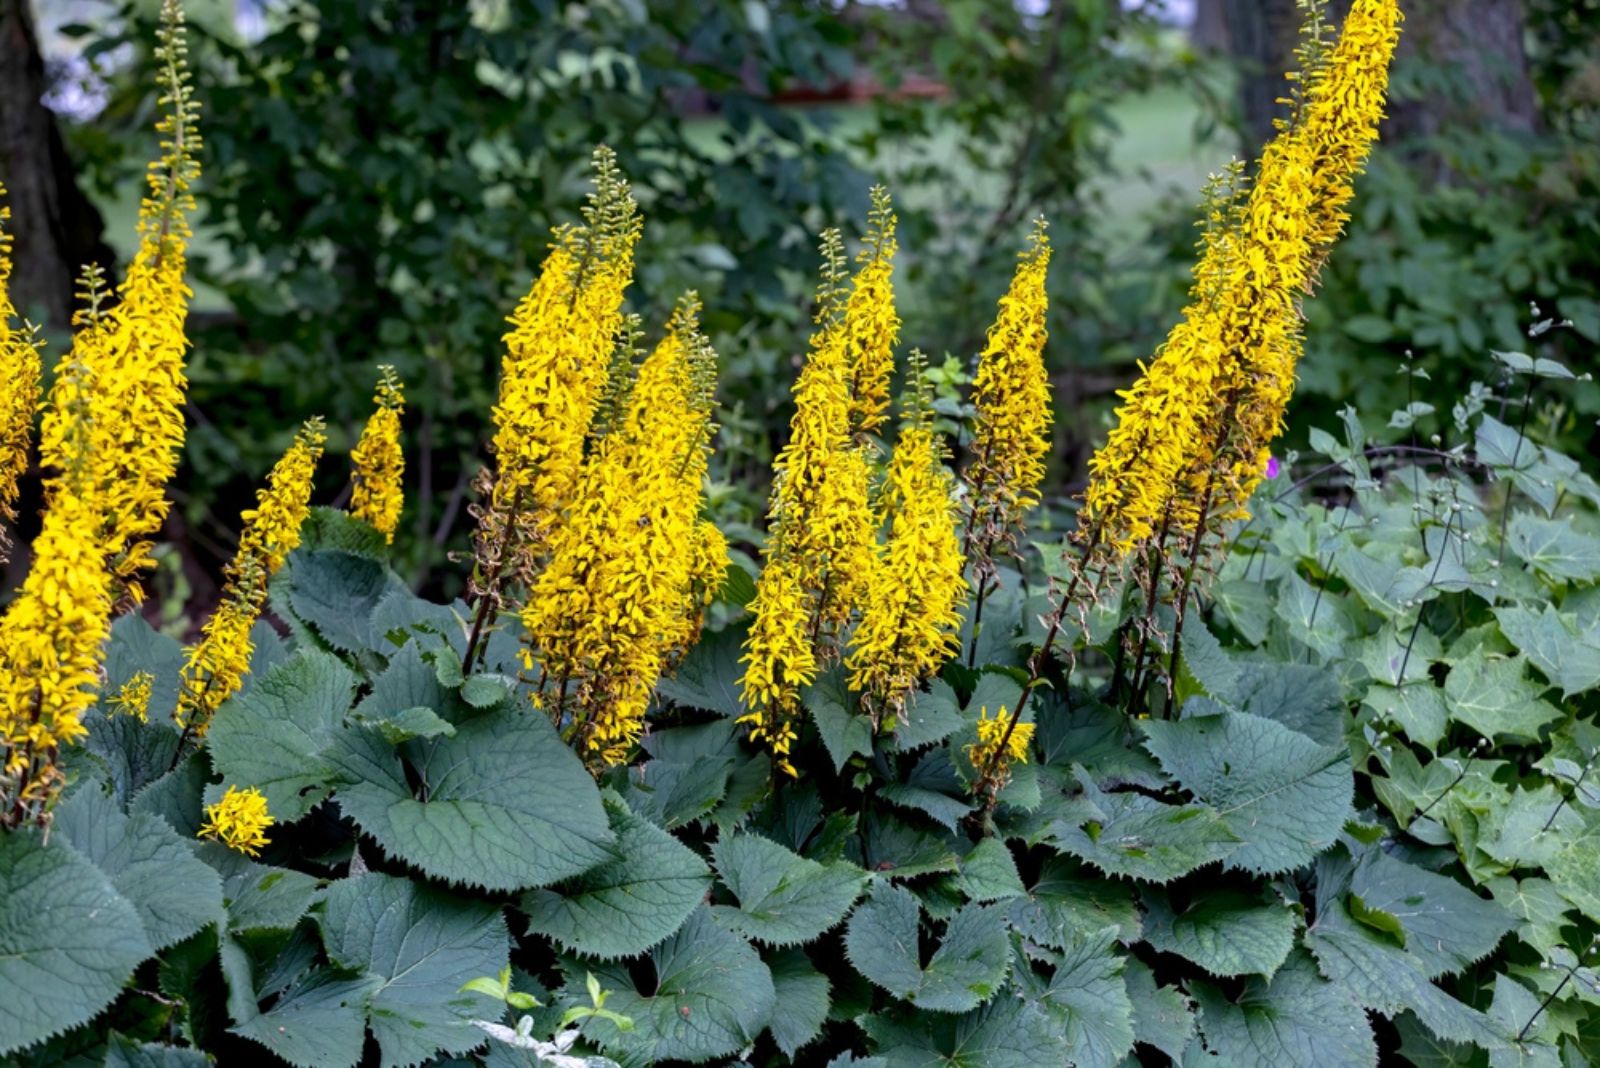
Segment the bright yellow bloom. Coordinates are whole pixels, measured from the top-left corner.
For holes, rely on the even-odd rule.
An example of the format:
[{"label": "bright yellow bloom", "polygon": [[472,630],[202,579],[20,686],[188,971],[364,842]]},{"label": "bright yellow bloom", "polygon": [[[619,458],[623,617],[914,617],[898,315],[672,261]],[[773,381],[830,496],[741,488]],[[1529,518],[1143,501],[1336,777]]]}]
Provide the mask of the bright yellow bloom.
[{"label": "bright yellow bloom", "polygon": [[[989,781],[1003,785],[1010,777],[1010,768],[1015,764],[1028,762],[1031,742],[1035,728],[1034,724],[1018,722],[1007,739],[1006,732],[1010,718],[1007,708],[1003,705],[995,717],[989,718],[987,706],[981,709],[976,726],[978,741],[967,746],[965,751],[969,762],[980,774],[988,772],[991,762],[996,762]],[[1005,750],[1000,750],[1001,740],[1005,738]],[[995,761],[997,752],[1000,758]]]},{"label": "bright yellow bloom", "polygon": [[957,530],[958,508],[952,496],[954,479],[944,464],[944,448],[920,412],[903,425],[890,464],[883,505],[892,520],[884,561],[878,569],[852,640],[850,686],[870,699],[878,716],[900,712],[910,691],[936,672],[957,647],[957,634],[968,589]]},{"label": "bright yellow bloom", "polygon": [[148,722],[148,708],[152,693],[153,675],[147,671],[139,671],[132,674],[110,699],[114,712],[132,717],[142,722]]},{"label": "bright yellow bloom", "polygon": [[750,606],[753,618],[741,661],[747,667],[741,679],[742,701],[748,710],[737,722],[749,726],[751,740],[765,743],[777,759],[778,766],[791,775],[797,774],[787,757],[798,734],[799,690],[815,681],[817,663],[808,626],[810,613],[805,592],[799,579],[797,562],[787,557],[768,562],[758,581],[756,598]]},{"label": "bright yellow bloom", "polygon": [[105,529],[106,507],[96,479],[90,419],[96,383],[90,370],[78,361],[63,365],[49,395],[41,433],[41,465],[49,472],[44,489],[49,503],[33,546],[33,561],[23,586],[0,620],[0,751],[5,761],[0,773],[0,821],[14,824],[43,816],[63,783],[56,763],[57,751],[87,733],[80,720],[95,698],[112,604],[111,584],[101,532]]},{"label": "bright yellow bloom", "polygon": [[860,265],[844,310],[846,357],[849,378],[851,430],[858,435],[870,434],[886,421],[890,384],[894,367],[894,347],[898,339],[900,320],[895,308],[893,285],[893,259],[898,247],[895,238],[896,220],[886,188],[874,187],[871,191],[872,206],[866,243],[856,259]]},{"label": "bright yellow bloom", "polygon": [[200,641],[188,648],[175,720],[185,730],[203,738],[216,709],[241,688],[253,650],[250,632],[266,601],[268,581],[299,543],[302,525],[307,517],[316,464],[322,453],[326,435],[321,418],[314,418],[305,424],[269,474],[267,486],[257,491],[257,506],[242,513],[243,528],[237,553],[226,569],[228,579],[216,610],[203,628]]},{"label": "bright yellow bloom", "polygon": [[[4,367],[4,376],[0,380],[0,523],[10,524],[15,521],[19,479],[28,470],[34,417],[39,404],[41,363],[38,348],[31,331],[22,324],[12,325],[18,317],[9,295],[9,280],[12,270],[12,237],[4,228],[10,217],[10,209],[3,202],[7,192],[0,182],[0,367]],[[0,551],[9,544],[9,533],[0,527]]]},{"label": "bright yellow bloom", "polygon": [[614,340],[623,322],[622,299],[633,273],[633,253],[641,229],[631,191],[616,169],[614,153],[602,146],[594,155],[596,179],[583,226],[561,228],[534,284],[509,321],[499,398],[493,413],[496,430],[492,444],[496,467],[490,505],[495,517],[487,529],[501,532],[513,542],[506,564],[531,578],[532,559],[543,551],[555,523],[572,496],[582,468],[585,441],[605,388]]},{"label": "bright yellow bloom", "polygon": [[1050,447],[1050,385],[1042,354],[1047,338],[1046,316],[1048,307],[1046,280],[1051,251],[1043,219],[1036,222],[1028,247],[1022,253],[1010,287],[1000,301],[998,316],[987,336],[974,381],[973,400],[978,415],[970,454],[974,457],[965,477],[971,491],[969,529],[980,532],[979,544],[991,544],[1014,533],[1026,511],[1037,503]]},{"label": "bright yellow bloom", "polygon": [[400,440],[400,418],[404,410],[403,386],[391,365],[383,365],[374,401],[376,407],[351,455],[355,471],[350,514],[383,534],[387,542],[392,543],[403,505],[402,477],[404,470],[404,455]]},{"label": "bright yellow bloom", "polygon": [[161,156],[148,169],[149,192],[142,202],[138,221],[139,245],[118,288],[118,303],[74,339],[74,356],[92,371],[96,383],[92,414],[93,451],[109,509],[109,547],[117,577],[126,582],[149,563],[150,538],[160,527],[170,506],[164,489],[175,472],[185,436],[183,408],[186,387],[184,326],[191,292],[185,280],[186,250],[191,234],[188,218],[196,210],[190,187],[199,175],[198,107],[187,67],[183,14],[177,0],[165,0],[157,56],[162,64],[162,104],[168,109],[156,127],[161,136]]},{"label": "bright yellow bloom", "polygon": [[269,813],[265,796],[255,786],[243,789],[230,785],[221,800],[205,809],[206,821],[198,833],[199,837],[220,841],[228,847],[251,857],[259,856],[259,850],[269,844],[265,831],[276,822]]},{"label": "bright yellow bloom", "polygon": [[602,438],[581,472],[572,506],[550,540],[550,561],[532,587],[521,619],[546,675],[561,690],[576,686],[570,729],[585,749],[609,764],[624,761],[643,731],[645,714],[655,683],[669,661],[681,655],[698,633],[697,583],[720,585],[727,558],[725,542],[706,538],[699,515],[711,433],[711,387],[715,356],[698,329],[699,301],[691,295],[680,304],[664,338],[639,369],[618,425]]}]

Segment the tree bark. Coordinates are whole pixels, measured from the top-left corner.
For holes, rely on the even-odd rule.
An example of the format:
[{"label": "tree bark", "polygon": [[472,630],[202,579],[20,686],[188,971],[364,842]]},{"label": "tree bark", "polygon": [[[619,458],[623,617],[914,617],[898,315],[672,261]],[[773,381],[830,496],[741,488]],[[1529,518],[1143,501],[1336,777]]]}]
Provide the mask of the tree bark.
[{"label": "tree bark", "polygon": [[84,263],[97,262],[107,269],[108,281],[115,257],[102,238],[104,226],[100,213],[81,191],[56,118],[42,103],[46,85],[45,70],[28,0],[0,0],[0,180],[7,186],[7,201],[12,210],[11,231],[15,238],[15,269],[11,282],[11,296],[20,313],[46,325],[65,330],[72,314],[76,279]]}]

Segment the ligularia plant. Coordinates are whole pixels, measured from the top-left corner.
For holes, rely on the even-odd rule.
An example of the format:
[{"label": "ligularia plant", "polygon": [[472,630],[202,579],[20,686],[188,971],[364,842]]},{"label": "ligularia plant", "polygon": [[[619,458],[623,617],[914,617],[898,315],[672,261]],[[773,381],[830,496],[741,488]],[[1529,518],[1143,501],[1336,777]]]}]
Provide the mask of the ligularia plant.
[{"label": "ligularia plant", "polygon": [[[874,188],[863,234],[825,230],[811,336],[779,421],[764,517],[741,514],[719,438],[714,317],[692,291],[668,309],[639,307],[633,283],[646,223],[615,154],[595,150],[591,193],[510,307],[485,444],[465,598],[438,604],[416,595],[389,566],[405,505],[406,390],[395,368],[378,367],[371,418],[350,433],[348,508],[321,508],[342,437],[312,418],[293,433],[244,515],[216,606],[174,638],[137,611],[184,438],[186,255],[200,141],[177,0],[162,5],[160,145],[133,260],[115,292],[87,271],[71,346],[42,387],[39,345],[8,300],[10,243],[0,247],[0,520],[15,522],[36,451],[43,507],[22,582],[0,613],[0,1052],[20,1064],[508,1065],[1182,1065],[1589,1064],[1599,1030],[1600,490],[1592,471],[1544,443],[1536,398],[1580,376],[1547,356],[1502,352],[1428,447],[1386,439],[1426,415],[1313,431],[1314,466],[1280,440],[1304,345],[1302,309],[1339,237],[1382,114],[1401,15],[1395,0],[1354,0],[1338,35],[1313,1],[1284,119],[1254,168],[1234,164],[1208,183],[1188,307],[1122,400],[1076,504],[1052,494],[1054,411],[1047,348],[1051,245],[1044,219],[1027,232],[981,349],[929,368],[896,304],[897,222],[889,192]],[[1538,314],[1530,348],[1560,326]],[[1058,547],[1041,541],[1074,507]]]}]

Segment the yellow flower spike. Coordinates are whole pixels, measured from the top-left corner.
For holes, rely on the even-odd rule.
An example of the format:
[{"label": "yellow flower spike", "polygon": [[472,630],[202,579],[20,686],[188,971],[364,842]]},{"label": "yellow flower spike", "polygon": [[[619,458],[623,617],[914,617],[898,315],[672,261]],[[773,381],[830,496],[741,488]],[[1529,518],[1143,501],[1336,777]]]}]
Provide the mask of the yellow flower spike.
[{"label": "yellow flower spike", "polygon": [[851,431],[857,435],[870,434],[885,422],[889,403],[889,389],[894,367],[894,347],[898,339],[901,322],[895,308],[893,285],[893,261],[897,248],[895,230],[897,222],[887,190],[880,186],[872,188],[868,235],[857,259],[860,269],[853,280],[844,311],[844,328],[846,335],[846,363],[849,379]]},{"label": "yellow flower spike", "polygon": [[115,713],[129,716],[141,722],[148,722],[148,707],[152,695],[153,675],[147,671],[138,671],[129,677],[111,698],[111,706]]},{"label": "yellow flower spike", "polygon": [[307,422],[269,474],[266,487],[257,491],[257,506],[242,513],[244,525],[236,555],[226,568],[227,580],[219,604],[203,628],[200,640],[187,650],[175,720],[188,734],[203,738],[216,709],[241,688],[253,650],[250,633],[267,599],[267,583],[300,542],[301,527],[309,514],[314,472],[325,442],[325,430],[320,417]]},{"label": "yellow flower spike", "polygon": [[974,380],[973,401],[977,414],[966,481],[972,493],[968,529],[978,535],[978,545],[990,544],[1015,532],[1024,514],[1037,503],[1050,447],[1050,385],[1043,358],[1048,304],[1046,281],[1051,251],[1044,219],[1036,220],[1028,246],[1021,254],[1009,291],[1001,298],[997,319],[989,331]]},{"label": "yellow flower spike", "polygon": [[758,580],[756,597],[750,607],[753,617],[741,660],[746,667],[741,680],[742,701],[748,711],[737,722],[749,727],[750,740],[764,744],[779,760],[780,767],[789,765],[785,757],[796,739],[800,689],[816,680],[817,663],[808,626],[810,613],[796,563],[791,558],[769,561]]},{"label": "yellow flower spike", "polygon": [[197,836],[221,842],[229,848],[255,858],[269,842],[265,831],[276,822],[269,813],[265,796],[255,786],[244,789],[229,785],[221,800],[205,808],[206,819]]},{"label": "yellow flower spike", "polygon": [[656,680],[696,640],[707,589],[718,589],[727,564],[726,543],[713,526],[699,519],[712,431],[711,415],[715,354],[698,330],[699,299],[691,293],[681,300],[665,337],[639,367],[617,420],[582,467],[571,508],[551,539],[549,563],[537,578],[522,614],[524,629],[558,697],[576,683],[575,695],[556,709],[557,717],[571,712],[570,730],[585,753],[608,765],[625,761],[644,730],[644,718]]},{"label": "yellow flower spike", "polygon": [[[983,706],[976,725],[978,741],[965,747],[967,758],[972,767],[981,771],[988,768],[993,761],[992,781],[1002,785],[1010,779],[1010,770],[1013,765],[1028,762],[1035,724],[1018,722],[1005,738],[1010,719],[1007,707],[1002,706],[994,717],[990,718],[987,706]],[[1000,751],[1003,738],[1005,749]]]},{"label": "yellow flower spike", "polygon": [[350,514],[383,534],[387,542],[392,543],[403,506],[403,489],[404,455],[400,440],[400,420],[404,410],[403,385],[390,365],[383,365],[374,401],[376,407],[351,455],[355,473],[350,509]]},{"label": "yellow flower spike", "polygon": [[910,692],[938,670],[958,646],[957,634],[968,590],[957,527],[960,512],[952,494],[954,480],[944,463],[945,449],[930,425],[925,404],[918,403],[905,417],[890,463],[882,506],[891,519],[888,543],[852,639],[852,653],[847,661],[852,689],[867,696],[878,719],[901,712]]},{"label": "yellow flower spike", "polygon": [[41,429],[41,466],[46,470],[45,491],[48,503],[40,532],[32,544],[33,561],[23,586],[0,621],[0,824],[15,825],[44,817],[63,783],[55,761],[59,750],[87,733],[81,721],[100,684],[104,643],[109,634],[112,593],[103,537],[107,508],[97,477],[90,414],[97,385],[92,370],[73,359],[63,365],[50,392]]},{"label": "yellow flower spike", "polygon": [[[0,365],[6,369],[0,383],[0,523],[10,524],[15,521],[20,479],[29,467],[30,447],[35,415],[40,399],[41,358],[31,328],[22,323],[12,326],[18,316],[9,296],[9,280],[13,269],[12,254],[13,238],[5,229],[11,213],[4,201],[6,194],[4,184],[0,182]],[[9,532],[0,527],[0,559],[9,544]]]},{"label": "yellow flower spike", "polygon": [[509,533],[513,542],[504,564],[531,580],[532,571],[577,483],[583,463],[585,442],[605,390],[614,339],[623,323],[622,298],[633,276],[633,253],[641,230],[631,189],[617,170],[614,153],[602,146],[594,153],[595,189],[584,212],[585,225],[561,228],[534,284],[509,320],[499,397],[493,411],[495,472],[490,504],[500,521],[484,528]]}]

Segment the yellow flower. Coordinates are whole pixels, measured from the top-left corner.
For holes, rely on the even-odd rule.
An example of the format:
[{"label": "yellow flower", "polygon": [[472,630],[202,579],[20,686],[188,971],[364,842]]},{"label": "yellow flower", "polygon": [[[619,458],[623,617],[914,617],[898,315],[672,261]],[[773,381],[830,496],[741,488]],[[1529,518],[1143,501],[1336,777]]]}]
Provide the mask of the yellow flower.
[{"label": "yellow flower", "polygon": [[[1034,724],[1018,722],[1007,739],[1006,732],[1010,717],[1006,707],[1002,705],[995,717],[990,718],[986,706],[981,709],[976,725],[978,741],[966,747],[966,755],[973,768],[981,774],[989,771],[992,761],[995,766],[990,781],[1001,784],[1009,780],[1011,767],[1015,764],[1028,762],[1031,742],[1035,729]],[[1001,751],[1002,738],[1006,747]]]},{"label": "yellow flower", "polygon": [[142,722],[148,722],[148,707],[152,693],[153,675],[147,671],[138,671],[129,677],[111,698],[111,706],[116,713],[130,716]]},{"label": "yellow flower", "polygon": [[170,506],[164,490],[176,470],[185,435],[184,414],[186,340],[184,326],[191,292],[185,280],[186,250],[191,234],[188,219],[196,209],[190,188],[199,175],[198,107],[187,67],[183,13],[177,0],[164,0],[157,58],[161,61],[161,102],[167,109],[157,126],[163,152],[147,171],[149,191],[141,205],[138,225],[139,243],[120,286],[116,306],[92,318],[74,339],[74,355],[92,371],[96,384],[92,414],[93,451],[109,509],[108,549],[118,578],[126,583],[149,562],[150,536],[159,529]]},{"label": "yellow flower", "polygon": [[885,422],[900,320],[895,308],[892,278],[894,256],[897,250],[895,235],[896,220],[887,190],[880,186],[872,188],[868,235],[857,260],[860,265],[844,310],[846,358],[849,380],[851,430],[858,435],[869,434]]},{"label": "yellow flower", "polygon": [[15,824],[43,816],[63,783],[56,762],[59,747],[71,744],[86,733],[81,721],[99,686],[104,643],[108,635],[112,596],[103,537],[106,507],[96,479],[90,419],[95,382],[91,371],[78,361],[64,364],[51,390],[41,432],[41,466],[49,472],[44,485],[48,502],[40,532],[32,544],[33,562],[21,590],[0,619],[0,748],[5,763],[0,775],[0,822]]},{"label": "yellow flower", "polygon": [[969,529],[978,533],[977,544],[990,546],[1015,534],[1026,511],[1037,503],[1050,447],[1050,385],[1043,358],[1048,302],[1046,279],[1051,252],[1043,219],[1037,220],[1028,246],[1021,255],[1009,291],[1001,298],[997,318],[989,332],[974,380],[973,400],[977,415],[966,480],[971,493]]},{"label": "yellow flower", "polygon": [[[37,343],[26,324],[12,325],[18,317],[9,295],[13,239],[4,227],[10,218],[10,209],[3,202],[6,195],[4,184],[0,182],[0,366],[6,369],[0,383],[0,523],[9,524],[15,522],[19,480],[29,467],[30,448],[35,412],[39,405],[41,364]],[[0,527],[0,556],[9,543],[9,532]]]},{"label": "yellow flower", "polygon": [[314,418],[305,424],[269,474],[267,486],[257,491],[257,507],[242,512],[243,528],[235,557],[226,567],[227,580],[218,606],[203,628],[200,641],[187,649],[175,720],[185,730],[203,738],[216,709],[241,688],[253,650],[250,632],[266,601],[268,581],[299,543],[301,528],[308,514],[316,464],[322,453],[326,435],[321,418]]},{"label": "yellow flower", "polygon": [[910,691],[937,671],[954,650],[968,589],[957,531],[958,509],[952,496],[953,478],[944,464],[944,450],[921,410],[903,424],[890,464],[883,506],[892,519],[886,551],[852,638],[852,653],[848,660],[851,688],[868,696],[879,715],[900,712]]},{"label": "yellow flower", "polygon": [[623,323],[622,298],[633,274],[633,252],[641,229],[631,191],[616,169],[614,153],[603,147],[594,152],[595,190],[585,211],[585,225],[561,229],[536,281],[509,321],[499,398],[493,411],[495,472],[490,504],[494,516],[484,532],[512,540],[504,564],[531,580],[533,560],[541,553],[578,480],[582,466],[585,442],[605,387],[614,339]]},{"label": "yellow flower", "polygon": [[796,772],[787,758],[797,735],[800,689],[816,680],[817,663],[808,626],[810,613],[794,559],[780,559],[769,562],[758,580],[756,598],[750,607],[753,617],[740,662],[747,666],[741,680],[742,700],[748,711],[737,721],[750,727],[751,741],[764,742],[777,758],[778,766],[792,776]]},{"label": "yellow flower", "polygon": [[265,796],[255,786],[243,789],[230,785],[221,800],[205,808],[206,821],[199,831],[197,836],[222,842],[227,847],[251,857],[258,856],[260,849],[268,844],[266,829],[274,825],[275,821],[269,813]]},{"label": "yellow flower", "polygon": [[715,356],[698,329],[699,301],[691,294],[681,302],[664,338],[639,369],[622,416],[582,468],[571,508],[552,536],[549,562],[532,586],[521,620],[546,676],[557,684],[558,714],[573,713],[569,732],[606,764],[623,761],[643,732],[645,714],[655,683],[669,661],[683,653],[698,634],[700,584],[720,584],[727,551],[719,533],[708,539],[699,517],[711,430],[711,388]]},{"label": "yellow flower", "polygon": [[392,366],[384,365],[380,367],[381,376],[374,399],[376,407],[351,455],[355,473],[350,510],[352,516],[367,523],[385,536],[386,541],[392,543],[403,505],[402,477],[404,469],[404,456],[400,440],[400,417],[404,410],[403,387]]}]

